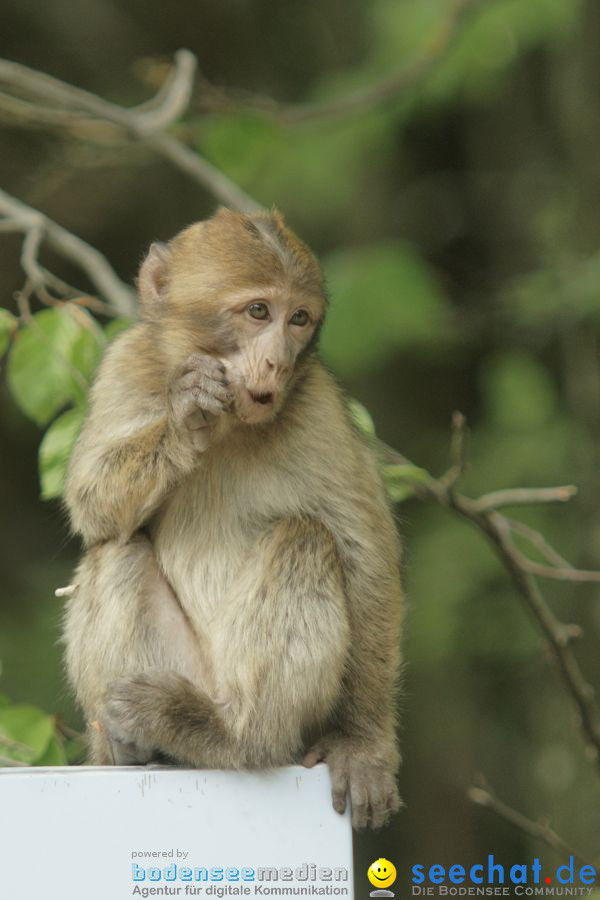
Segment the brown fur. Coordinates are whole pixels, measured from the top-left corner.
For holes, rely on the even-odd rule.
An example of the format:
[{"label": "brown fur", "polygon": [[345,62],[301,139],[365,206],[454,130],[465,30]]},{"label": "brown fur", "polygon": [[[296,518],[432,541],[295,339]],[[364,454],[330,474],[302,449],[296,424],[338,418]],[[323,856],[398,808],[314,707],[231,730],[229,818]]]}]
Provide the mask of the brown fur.
[{"label": "brown fur", "polygon": [[[169,246],[152,249],[139,275],[143,318],[110,347],[92,391],[90,412],[72,458],[66,496],[73,524],[88,548],[76,575],[77,590],[68,603],[65,628],[68,673],[87,718],[103,726],[89,733],[95,763],[143,763],[157,757],[202,767],[262,767],[325,759],[331,768],[334,806],[341,811],[350,793],[355,827],[381,824],[399,803],[393,776],[398,764],[394,714],[401,607],[398,540],[372,454],[348,421],[344,400],[334,382],[310,349],[325,311],[322,278],[313,256],[276,214],[248,217],[221,210],[214,218],[187,228]],[[247,310],[257,300],[269,306],[269,321],[256,321]],[[310,322],[301,329],[289,318],[298,307],[309,311]],[[268,394],[268,404],[254,398]]]}]

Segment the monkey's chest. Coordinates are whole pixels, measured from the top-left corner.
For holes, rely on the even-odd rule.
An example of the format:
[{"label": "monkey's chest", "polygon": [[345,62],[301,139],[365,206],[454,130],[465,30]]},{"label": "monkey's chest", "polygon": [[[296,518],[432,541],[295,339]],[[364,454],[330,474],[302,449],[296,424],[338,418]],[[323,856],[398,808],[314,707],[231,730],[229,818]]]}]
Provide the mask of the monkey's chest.
[{"label": "monkey's chest", "polygon": [[252,551],[268,521],[285,515],[297,502],[273,474],[266,472],[250,477],[247,472],[223,468],[217,473],[206,470],[187,480],[170,498],[157,517],[152,536],[159,563],[186,612],[196,627],[209,632],[212,622],[218,618],[220,608],[252,556]]}]

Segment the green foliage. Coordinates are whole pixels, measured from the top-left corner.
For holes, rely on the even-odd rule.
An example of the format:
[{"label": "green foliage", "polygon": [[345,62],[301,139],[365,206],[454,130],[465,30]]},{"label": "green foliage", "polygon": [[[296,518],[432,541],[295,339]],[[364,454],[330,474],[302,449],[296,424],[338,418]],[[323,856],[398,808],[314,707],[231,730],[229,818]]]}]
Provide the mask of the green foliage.
[{"label": "green foliage", "polygon": [[16,330],[17,325],[17,321],[10,311],[0,308],[0,357],[5,353],[8,348],[13,335]]},{"label": "green foliage", "polygon": [[7,705],[0,707],[0,756],[27,765],[67,765],[67,757],[64,746],[55,731],[55,718],[30,705]]},{"label": "green foliage", "polygon": [[88,315],[78,309],[78,318],[65,304],[35,314],[29,323],[16,334],[9,359],[8,372],[9,384],[15,399],[23,411],[40,425],[45,425],[64,407],[71,404],[84,405],[86,397],[86,389],[103,350],[104,340],[101,330]]},{"label": "green foliage", "polygon": [[355,426],[363,435],[369,439],[374,438],[376,434],[374,422],[368,410],[360,402],[353,398],[348,398],[347,405],[351,420]]},{"label": "green foliage", "polygon": [[63,493],[69,457],[84,417],[84,412],[79,406],[65,412],[55,420],[46,432],[39,448],[39,466],[42,498],[47,500],[60,497]]},{"label": "green foliage", "polygon": [[482,385],[492,424],[499,429],[537,429],[549,421],[557,412],[558,400],[555,388],[547,370],[533,357],[524,353],[506,352],[486,361],[482,376]]},{"label": "green foliage", "polygon": [[392,141],[388,118],[379,111],[374,111],[366,119],[341,121],[335,129],[324,129],[315,134],[314,128],[287,129],[255,113],[217,116],[203,122],[197,148],[213,163],[247,188],[267,206],[272,204],[310,220],[316,207],[322,220],[333,221],[362,197],[368,160],[375,154],[381,154]]},{"label": "green foliage", "polygon": [[331,254],[323,262],[332,302],[321,340],[321,349],[325,359],[342,375],[361,374],[376,362],[380,364],[401,348],[445,340],[449,329],[446,300],[429,268],[416,251],[406,244],[389,242]]},{"label": "green foliage", "polygon": [[533,328],[542,326],[555,332],[586,317],[600,325],[600,254],[595,254],[586,259],[578,260],[563,257],[552,261],[544,267],[515,279],[505,290],[503,299],[507,318],[517,317],[524,327]]},{"label": "green foliage", "polygon": [[[68,303],[37,312],[15,335],[8,363],[8,382],[13,396],[22,411],[41,426],[52,423],[46,432],[39,448],[39,466],[42,498],[49,499],[59,497],[63,489],[68,459],[85,413],[89,385],[107,342],[131,323],[127,319],[117,319],[103,330],[87,312]],[[66,408],[64,412],[52,422],[58,413]]]},{"label": "green foliage", "polygon": [[431,479],[431,475],[427,470],[412,464],[391,464],[382,466],[382,474],[390,499],[397,503],[405,501],[415,495],[419,485],[426,485]]}]

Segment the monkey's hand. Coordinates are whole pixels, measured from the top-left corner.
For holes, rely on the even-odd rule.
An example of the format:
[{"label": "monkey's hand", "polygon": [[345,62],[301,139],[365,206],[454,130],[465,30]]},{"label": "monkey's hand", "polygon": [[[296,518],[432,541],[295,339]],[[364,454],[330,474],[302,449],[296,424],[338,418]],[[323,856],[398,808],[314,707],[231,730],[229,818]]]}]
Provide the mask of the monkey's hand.
[{"label": "monkey's hand", "polygon": [[214,419],[230,408],[232,397],[229,389],[225,367],[221,361],[208,355],[192,354],[176,372],[169,389],[169,407],[171,419],[177,429],[189,432],[196,447],[201,450],[207,449],[208,441],[208,434],[210,426]]},{"label": "monkey's hand", "polygon": [[347,794],[351,798],[352,824],[355,829],[361,829],[369,825],[375,829],[384,825],[392,814],[398,811],[402,804],[396,787],[395,774],[399,761],[398,753],[392,741],[374,738],[372,743],[368,740],[339,735],[328,735],[321,740],[304,756],[303,765],[310,767],[323,760],[329,765],[332,784],[332,800],[334,809],[341,814],[345,811]]}]

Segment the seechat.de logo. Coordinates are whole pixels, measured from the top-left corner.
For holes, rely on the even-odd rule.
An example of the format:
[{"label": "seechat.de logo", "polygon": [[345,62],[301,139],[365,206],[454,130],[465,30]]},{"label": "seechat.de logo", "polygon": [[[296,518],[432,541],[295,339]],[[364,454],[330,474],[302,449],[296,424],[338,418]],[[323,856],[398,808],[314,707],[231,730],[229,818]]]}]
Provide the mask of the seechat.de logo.
[{"label": "seechat.de logo", "polygon": [[386,889],[396,881],[396,870],[394,865],[388,860],[384,858],[380,858],[372,863],[368,870],[367,874],[370,882],[377,889],[370,893],[370,897],[394,897],[394,893]]}]

